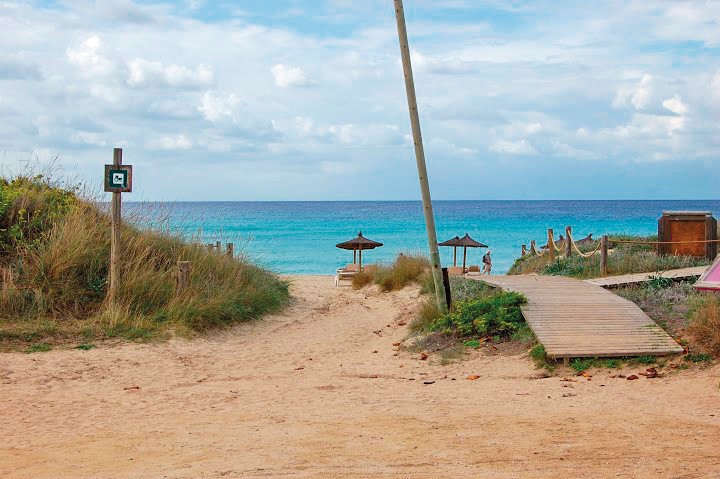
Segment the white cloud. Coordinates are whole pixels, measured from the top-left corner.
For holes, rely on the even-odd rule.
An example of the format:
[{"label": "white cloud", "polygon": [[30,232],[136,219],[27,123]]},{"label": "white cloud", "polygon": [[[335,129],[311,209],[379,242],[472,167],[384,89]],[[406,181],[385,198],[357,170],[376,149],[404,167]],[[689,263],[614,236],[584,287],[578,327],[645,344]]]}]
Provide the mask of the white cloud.
[{"label": "white cloud", "polygon": [[183,66],[171,64],[166,66],[159,62],[154,62],[138,58],[128,62],[128,76],[127,83],[131,86],[138,87],[151,85],[160,86],[165,85],[173,87],[186,88],[198,88],[209,85],[213,82],[214,74],[213,69],[206,65],[200,65],[193,69]]},{"label": "white cloud", "polygon": [[192,143],[185,135],[176,135],[174,136],[166,136],[150,140],[145,144],[146,148],[153,150],[187,150],[192,148]]},{"label": "white cloud", "polygon": [[629,87],[625,86],[619,89],[611,105],[616,108],[622,108],[631,106],[637,110],[645,108],[650,102],[653,90],[652,89],[653,76],[646,73],[642,77],[637,84]]},{"label": "white cloud", "polygon": [[97,75],[105,75],[113,71],[114,67],[113,63],[100,53],[103,43],[99,36],[93,35],[85,40],[78,48],[68,48],[66,54],[69,62],[79,67],[84,71],[90,74]]},{"label": "white cloud", "polygon": [[663,107],[672,112],[680,115],[684,115],[688,112],[688,108],[683,102],[679,95],[675,95],[671,98],[667,99],[662,102]]},{"label": "white cloud", "polygon": [[207,121],[215,122],[225,117],[232,118],[234,114],[236,107],[240,105],[240,98],[234,93],[226,93],[214,91],[208,91],[203,94],[200,105],[198,109]]},{"label": "white cloud", "polygon": [[307,86],[311,84],[302,68],[280,64],[276,64],[270,69],[276,85],[281,88],[286,88],[296,86]]},{"label": "white cloud", "polygon": [[490,150],[503,154],[514,155],[532,155],[537,153],[536,149],[526,140],[512,141],[501,139],[499,139],[490,146]]}]

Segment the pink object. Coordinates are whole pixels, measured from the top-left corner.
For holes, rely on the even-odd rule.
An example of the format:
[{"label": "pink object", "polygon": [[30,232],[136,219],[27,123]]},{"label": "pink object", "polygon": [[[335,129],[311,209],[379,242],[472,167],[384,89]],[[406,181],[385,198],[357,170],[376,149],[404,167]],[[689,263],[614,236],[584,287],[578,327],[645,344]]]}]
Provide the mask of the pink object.
[{"label": "pink object", "polygon": [[720,292],[720,257],[719,255],[712,264],[694,285],[695,289],[705,291],[715,291]]}]

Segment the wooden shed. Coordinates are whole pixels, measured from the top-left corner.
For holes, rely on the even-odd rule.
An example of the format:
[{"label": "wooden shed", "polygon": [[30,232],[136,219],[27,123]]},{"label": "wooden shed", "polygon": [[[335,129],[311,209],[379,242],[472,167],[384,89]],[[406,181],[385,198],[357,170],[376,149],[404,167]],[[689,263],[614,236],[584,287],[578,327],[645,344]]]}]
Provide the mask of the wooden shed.
[{"label": "wooden shed", "polygon": [[709,260],[714,260],[717,255],[717,243],[704,242],[690,243],[694,241],[717,240],[717,222],[710,211],[664,211],[658,222],[658,241],[671,243],[669,244],[660,244],[658,248],[659,254],[678,255],[687,255],[697,257],[703,257]]}]

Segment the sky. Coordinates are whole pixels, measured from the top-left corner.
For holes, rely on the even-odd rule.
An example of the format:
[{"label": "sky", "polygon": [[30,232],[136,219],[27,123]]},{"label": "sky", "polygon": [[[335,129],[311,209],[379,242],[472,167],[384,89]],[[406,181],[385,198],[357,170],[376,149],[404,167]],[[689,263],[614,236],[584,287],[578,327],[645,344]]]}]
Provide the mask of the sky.
[{"label": "sky", "polygon": [[[132,200],[403,200],[420,198],[392,0],[186,0],[0,1],[0,152],[3,172],[14,172],[28,164],[53,165],[52,174],[85,182],[93,189],[102,183],[103,165],[112,161],[112,147],[124,148],[124,163],[134,165]],[[720,1],[593,1],[405,0],[405,8],[432,196],[438,199],[714,199],[720,194]]]}]

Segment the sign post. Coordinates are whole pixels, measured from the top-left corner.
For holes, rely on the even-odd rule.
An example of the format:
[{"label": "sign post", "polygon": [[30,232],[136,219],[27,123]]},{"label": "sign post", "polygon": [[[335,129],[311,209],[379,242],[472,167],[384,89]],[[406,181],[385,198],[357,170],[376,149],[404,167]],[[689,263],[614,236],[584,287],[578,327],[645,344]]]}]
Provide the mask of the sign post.
[{"label": "sign post", "polygon": [[132,165],[122,165],[122,148],[115,148],[113,154],[113,164],[105,165],[104,192],[112,192],[111,215],[111,244],[109,274],[109,281],[107,297],[109,303],[114,305],[119,279],[119,259],[121,252],[121,212],[122,208],[121,197],[122,192],[132,192]]}]

